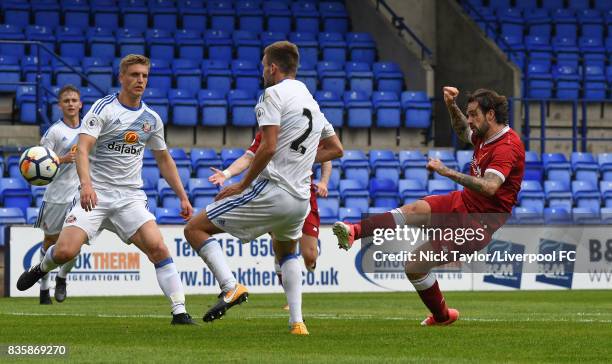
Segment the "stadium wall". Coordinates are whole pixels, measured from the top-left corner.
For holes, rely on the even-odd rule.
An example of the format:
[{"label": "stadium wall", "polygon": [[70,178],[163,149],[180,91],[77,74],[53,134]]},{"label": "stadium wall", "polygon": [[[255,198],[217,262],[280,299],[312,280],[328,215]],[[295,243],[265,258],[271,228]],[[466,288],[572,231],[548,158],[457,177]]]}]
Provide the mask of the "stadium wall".
[{"label": "stadium wall", "polygon": [[[575,273],[574,266],[578,267],[593,256],[588,247],[592,240],[598,240],[604,248],[609,234],[605,227],[592,227],[577,234],[580,243],[574,245],[577,260],[576,264],[556,266],[553,273],[543,273],[542,268],[516,262],[502,266],[492,265],[477,273],[467,273],[457,264],[448,265],[435,273],[443,290],[500,290],[595,289],[612,289],[612,262],[607,262],[607,271]],[[122,243],[116,235],[104,230],[90,245],[84,246],[75,266],[68,278],[70,296],[112,296],[161,294],[152,265],[136,247]],[[364,254],[359,254],[360,249],[353,249],[347,252],[337,248],[330,226],[323,226],[320,232],[320,255],[315,273],[303,271],[304,292],[368,292],[413,291],[412,285],[406,280],[401,263],[388,263],[376,267],[373,273],[364,273]],[[237,279],[248,286],[252,293],[281,293],[282,289],[275,275],[273,263],[274,259],[269,236],[265,235],[249,244],[242,244],[230,235],[222,234],[218,238],[222,245]],[[219,289],[210,272],[199,257],[184,239],[182,226],[162,226],[161,231],[176,264],[187,294],[217,294]],[[5,295],[16,297],[34,297],[38,295],[38,289],[31,289],[24,292],[17,291],[15,287],[19,275],[39,260],[39,250],[43,236],[41,230],[26,226],[15,226],[10,228],[10,242],[6,251],[5,278]],[[526,254],[544,250],[543,236],[550,247],[550,230],[528,226],[505,226],[495,235],[496,241],[510,245],[512,250],[521,244]],[[597,255],[604,260],[608,258],[600,249]],[[567,230],[563,232],[559,237],[567,237]],[[489,249],[496,245],[491,243]]]},{"label": "stadium wall", "polygon": [[[479,88],[490,88],[509,97],[521,97],[521,91],[520,84],[521,72],[506,56],[493,41],[489,40],[476,24],[464,12],[456,0],[436,0],[435,5],[435,52],[436,56],[435,79],[435,98],[443,100],[442,86],[451,85],[458,87],[460,91],[473,91]],[[449,146],[452,139],[452,130],[449,126],[449,121],[445,105],[441,102],[436,102],[434,106],[434,114],[443,116],[434,119],[436,133],[435,146]],[[520,108],[515,107],[513,128],[520,134]],[[460,103],[465,102],[465,98],[460,98]]]}]

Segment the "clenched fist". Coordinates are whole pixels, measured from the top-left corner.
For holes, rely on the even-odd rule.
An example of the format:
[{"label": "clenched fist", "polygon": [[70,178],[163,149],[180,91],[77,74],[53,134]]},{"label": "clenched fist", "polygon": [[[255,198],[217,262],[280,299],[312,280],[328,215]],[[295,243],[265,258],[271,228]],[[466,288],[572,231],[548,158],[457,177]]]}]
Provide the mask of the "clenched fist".
[{"label": "clenched fist", "polygon": [[447,86],[443,88],[444,99],[446,104],[450,106],[454,103],[456,98],[459,94],[459,90],[457,88],[449,86]]}]

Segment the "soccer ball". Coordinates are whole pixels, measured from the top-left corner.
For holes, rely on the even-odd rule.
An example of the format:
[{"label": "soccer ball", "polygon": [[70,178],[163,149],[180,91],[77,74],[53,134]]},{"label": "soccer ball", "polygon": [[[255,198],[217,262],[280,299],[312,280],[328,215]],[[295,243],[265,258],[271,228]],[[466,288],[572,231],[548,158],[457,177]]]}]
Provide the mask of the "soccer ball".
[{"label": "soccer ball", "polygon": [[27,149],[21,156],[19,164],[19,170],[24,179],[33,185],[40,186],[49,184],[57,174],[60,164],[58,156],[52,151],[42,146],[34,146]]}]

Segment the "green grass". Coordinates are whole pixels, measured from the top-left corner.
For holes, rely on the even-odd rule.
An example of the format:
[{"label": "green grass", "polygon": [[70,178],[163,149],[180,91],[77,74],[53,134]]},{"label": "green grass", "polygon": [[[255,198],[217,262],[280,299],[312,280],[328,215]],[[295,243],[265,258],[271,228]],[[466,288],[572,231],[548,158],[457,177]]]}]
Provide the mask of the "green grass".
[{"label": "green grass", "polygon": [[[415,293],[304,294],[304,314],[311,336],[295,337],[287,333],[287,313],[280,308],[284,303],[284,296],[252,294],[249,303],[232,309],[224,319],[210,324],[201,323],[201,314],[216,300],[214,296],[187,296],[188,309],[201,325],[193,327],[171,327],[168,305],[163,297],[116,297],[68,298],[66,302],[49,306],[39,306],[36,299],[0,298],[0,344],[65,344],[69,346],[68,362],[158,362],[162,363],[189,362],[340,362],[345,363],[370,362],[605,362],[612,358],[612,291],[566,291],[536,292],[450,292],[446,294],[447,302],[461,311],[461,320],[449,327],[420,327],[419,323],[427,313]],[[42,362],[37,358],[18,358],[15,362]],[[53,361],[67,362],[65,357]]]}]

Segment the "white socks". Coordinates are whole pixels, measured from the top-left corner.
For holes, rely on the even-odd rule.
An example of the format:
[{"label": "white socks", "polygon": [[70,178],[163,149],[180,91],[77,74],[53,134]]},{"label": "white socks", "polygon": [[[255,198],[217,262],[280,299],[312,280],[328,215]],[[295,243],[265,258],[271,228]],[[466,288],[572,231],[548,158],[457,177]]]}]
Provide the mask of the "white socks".
[{"label": "white socks", "polygon": [[199,256],[201,257],[213,274],[223,292],[226,292],[236,287],[237,282],[227,262],[224,254],[219,243],[214,237],[211,237],[206,240],[198,252]]},{"label": "white socks", "polygon": [[[50,280],[50,276],[51,275],[47,274],[42,278],[40,280],[40,290],[49,290]],[[44,261],[45,256],[45,252],[46,253],[43,247],[41,245],[41,248],[39,252],[40,254],[40,262]]]},{"label": "white socks", "polygon": [[169,257],[160,262],[155,265],[158,283],[164,294],[168,297],[171,302],[172,315],[184,313],[186,312],[185,305],[185,297],[184,292],[177,269],[171,257]]},{"label": "white socks", "polygon": [[71,260],[61,265],[58,273],[58,277],[63,278],[65,279],[67,275],[72,269],[74,266],[76,262],[76,257]]},{"label": "white socks", "polygon": [[57,267],[58,265],[53,259],[53,254],[54,246],[51,246],[46,252],[44,257],[41,262],[41,270],[45,272],[49,272]]},{"label": "white socks", "polygon": [[281,267],[283,282],[283,288],[287,298],[287,302],[289,306],[290,319],[290,323],[303,322],[302,313],[302,287],[301,276],[302,270],[296,255],[288,255],[278,261]]}]

